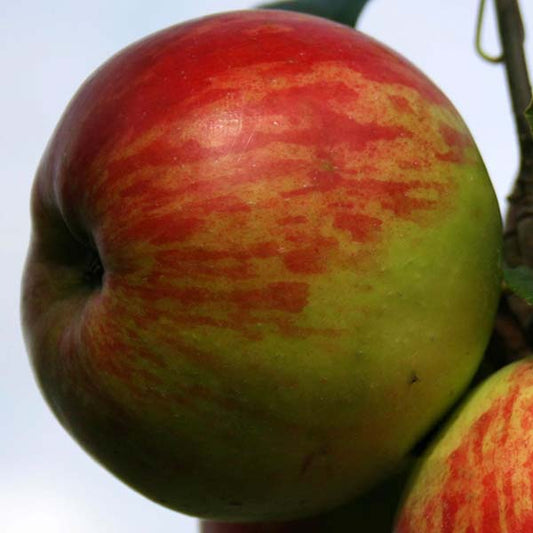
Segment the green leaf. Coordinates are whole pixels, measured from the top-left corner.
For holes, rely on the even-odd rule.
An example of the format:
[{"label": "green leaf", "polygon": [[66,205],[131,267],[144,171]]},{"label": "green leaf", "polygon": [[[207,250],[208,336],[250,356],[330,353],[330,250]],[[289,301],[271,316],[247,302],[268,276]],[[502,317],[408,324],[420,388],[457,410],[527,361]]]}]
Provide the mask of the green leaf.
[{"label": "green leaf", "polygon": [[533,271],[530,267],[523,266],[512,268],[506,266],[503,270],[503,274],[504,280],[509,289],[529,304],[533,306]]},{"label": "green leaf", "polygon": [[310,14],[318,16],[353,27],[355,26],[357,20],[368,0],[296,0],[292,1],[281,1],[258,5],[258,7],[264,9],[276,9],[294,11]]},{"label": "green leaf", "polygon": [[532,99],[529,104],[525,111],[525,115],[528,121],[531,130],[533,133],[533,99]]}]

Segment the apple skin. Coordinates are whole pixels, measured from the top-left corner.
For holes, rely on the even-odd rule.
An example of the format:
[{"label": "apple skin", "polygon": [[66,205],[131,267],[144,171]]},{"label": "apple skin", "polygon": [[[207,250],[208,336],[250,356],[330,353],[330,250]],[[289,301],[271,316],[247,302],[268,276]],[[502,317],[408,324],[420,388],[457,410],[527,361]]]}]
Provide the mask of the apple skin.
[{"label": "apple skin", "polygon": [[501,369],[476,388],[456,412],[432,445],[409,481],[396,522],[395,533],[530,533],[533,528],[533,358],[526,358]]},{"label": "apple skin", "polygon": [[342,506],[320,515],[298,520],[283,522],[238,523],[202,521],[200,528],[200,533],[357,533],[391,533],[399,501],[415,461],[409,456],[396,472],[371,490]]},{"label": "apple skin", "polygon": [[478,151],[461,117],[440,90],[410,63],[377,42],[349,28],[310,15],[261,10],[216,15],[171,27],[136,43],[111,58],[84,83],[64,113],[40,162],[32,193],[32,239],[22,282],[22,322],[28,349],[40,389],[62,425],[102,465],[145,496],[180,512],[211,519],[256,521],[304,517],[342,505],[386,477],[459,395],[475,372],[489,337],[500,289],[501,220],[495,195]]}]

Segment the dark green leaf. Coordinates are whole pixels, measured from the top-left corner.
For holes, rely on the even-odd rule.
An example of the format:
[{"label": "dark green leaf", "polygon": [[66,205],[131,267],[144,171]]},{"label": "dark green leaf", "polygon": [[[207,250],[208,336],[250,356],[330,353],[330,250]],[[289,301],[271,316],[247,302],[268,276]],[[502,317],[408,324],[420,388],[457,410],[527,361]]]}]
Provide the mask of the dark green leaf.
[{"label": "dark green leaf", "polygon": [[529,104],[526,110],[525,109],[525,114],[529,124],[531,130],[533,133],[533,99],[532,99]]},{"label": "dark green leaf", "polygon": [[504,280],[509,289],[528,303],[533,305],[533,270],[525,266],[519,266],[521,267],[512,268],[506,267],[503,272]]},{"label": "dark green leaf", "polygon": [[323,17],[349,26],[354,27],[357,20],[368,0],[295,0],[293,1],[281,1],[264,4],[258,6],[259,8],[270,9],[277,9],[301,12]]}]

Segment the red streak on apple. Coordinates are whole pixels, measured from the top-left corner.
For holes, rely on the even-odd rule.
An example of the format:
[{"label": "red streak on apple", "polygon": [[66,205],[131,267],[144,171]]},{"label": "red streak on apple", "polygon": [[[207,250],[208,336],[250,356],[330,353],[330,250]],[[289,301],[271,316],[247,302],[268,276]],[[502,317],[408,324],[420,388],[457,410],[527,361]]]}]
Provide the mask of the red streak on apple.
[{"label": "red streak on apple", "polygon": [[334,223],[334,227],[344,230],[348,230],[351,235],[352,240],[358,242],[365,242],[373,238],[378,233],[382,223],[380,219],[362,214],[339,213],[335,216]]},{"label": "red streak on apple", "polygon": [[415,113],[409,102],[406,98],[399,95],[390,95],[389,98],[391,102],[398,111],[408,113]]}]

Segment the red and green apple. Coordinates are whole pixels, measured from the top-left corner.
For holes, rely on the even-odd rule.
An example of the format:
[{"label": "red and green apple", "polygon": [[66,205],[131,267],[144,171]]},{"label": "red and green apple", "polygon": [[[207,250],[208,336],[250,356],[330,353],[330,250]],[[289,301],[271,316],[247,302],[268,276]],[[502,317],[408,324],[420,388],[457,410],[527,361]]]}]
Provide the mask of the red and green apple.
[{"label": "red and green apple", "polygon": [[533,531],[533,358],[527,358],[503,368],[483,382],[464,402],[429,449],[410,480],[397,519],[395,533],[528,533]]},{"label": "red and green apple", "polygon": [[290,519],[325,511],[354,498],[390,473],[465,388],[479,363],[490,334],[500,288],[499,266],[501,223],[496,197],[471,134],[450,102],[428,78],[402,57],[360,32],[304,14],[256,10],[215,15],[171,27],[135,43],[111,58],[82,85],[63,115],[42,158],[32,192],[33,233],[23,280],[22,311],[26,342],[40,388],[61,424],[93,457],[127,484],[159,503],[188,514],[222,520]]}]

